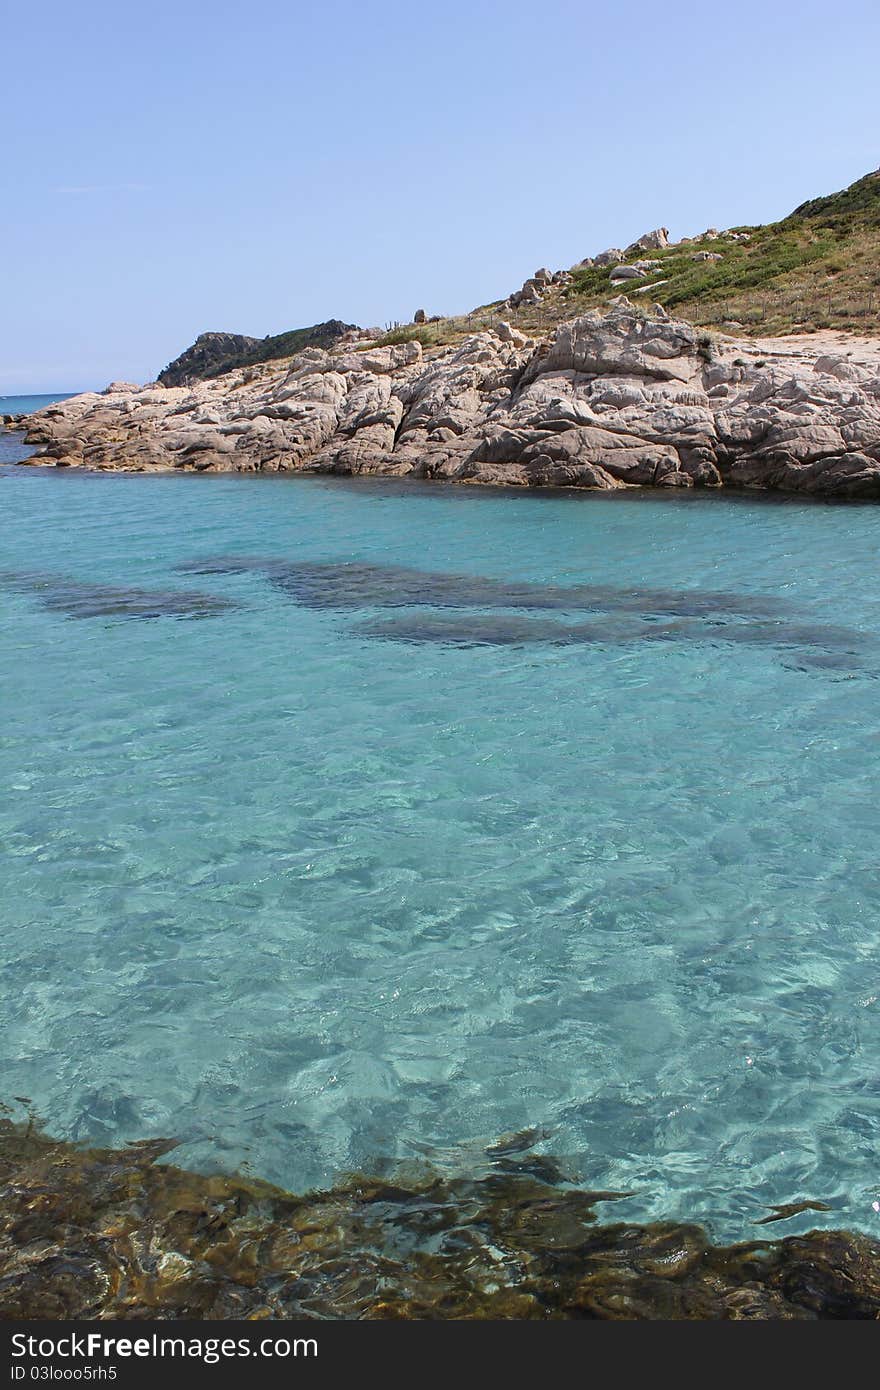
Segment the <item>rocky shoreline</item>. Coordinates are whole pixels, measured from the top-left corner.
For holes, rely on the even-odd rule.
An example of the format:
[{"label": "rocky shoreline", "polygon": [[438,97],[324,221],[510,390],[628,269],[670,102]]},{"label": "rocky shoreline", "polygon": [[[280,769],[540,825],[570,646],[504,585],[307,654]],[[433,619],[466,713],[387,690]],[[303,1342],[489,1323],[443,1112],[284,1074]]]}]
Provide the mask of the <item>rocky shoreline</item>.
[{"label": "rocky shoreline", "polygon": [[284,471],[421,478],[465,483],[616,490],[630,487],[751,488],[846,498],[880,499],[880,342],[858,354],[805,338],[762,343],[719,336],[621,298],[606,313],[592,312],[566,322],[538,341],[502,322],[450,346],[424,349],[417,337],[382,346],[352,333],[331,350],[311,347],[282,362],[269,362],[185,386],[113,384],[101,393],[87,393],[52,405],[18,423],[36,453],[25,462],[104,470],[250,472]]},{"label": "rocky shoreline", "polygon": [[[551,1159],[528,1152],[530,1135],[512,1136],[486,1149],[476,1175],[453,1178],[426,1171],[353,1178],[333,1190],[297,1197],[250,1178],[198,1175],[157,1161],[175,1144],[155,1139],[116,1150],[88,1150],[50,1139],[36,1126],[0,1121],[0,1317],[7,1319],[301,1318],[364,1319],[877,1319],[880,1315],[880,1244],[864,1235],[832,1230],[716,1247],[701,1227],[677,1222],[605,1224],[596,1215],[623,1194],[586,1191],[569,1184]],[[767,1220],[779,1220],[822,1203],[801,1202],[776,1210]]]}]

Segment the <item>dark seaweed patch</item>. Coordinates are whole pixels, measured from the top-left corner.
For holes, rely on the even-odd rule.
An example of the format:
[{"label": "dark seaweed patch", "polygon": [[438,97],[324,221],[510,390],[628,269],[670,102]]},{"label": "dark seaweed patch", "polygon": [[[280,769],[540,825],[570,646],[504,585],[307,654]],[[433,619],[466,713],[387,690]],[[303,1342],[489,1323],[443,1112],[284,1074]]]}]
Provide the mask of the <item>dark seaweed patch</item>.
[{"label": "dark seaweed patch", "polygon": [[708,636],[727,642],[740,642],[751,645],[766,645],[779,647],[816,648],[853,655],[873,644],[872,638],[855,630],[828,624],[794,624],[786,622],[768,623],[729,624],[707,623],[701,628]]},{"label": "dark seaweed patch", "polygon": [[783,656],[782,664],[788,669],[805,671],[822,670],[830,673],[839,672],[851,673],[855,672],[876,680],[879,673],[876,667],[870,666],[859,657],[849,653],[812,651],[795,651]]},{"label": "dark seaweed patch", "polygon": [[155,590],[89,583],[58,576],[7,573],[0,575],[0,585],[15,592],[31,594],[48,610],[69,618],[152,619],[167,617],[182,619],[198,619],[218,616],[240,606],[235,601],[209,594],[180,590]]},{"label": "dark seaweed patch", "polygon": [[[271,584],[304,606],[319,610],[409,609],[394,618],[371,618],[352,629],[357,634],[382,640],[466,647],[487,646],[621,644],[649,641],[672,641],[763,646],[803,654],[803,668],[860,669],[860,654],[872,646],[872,638],[847,628],[793,621],[798,610],[785,599],[717,591],[581,585],[565,586],[507,582],[485,577],[429,572],[398,566],[356,562],[307,562],[294,564],[270,558],[221,556],[186,563],[180,569],[203,575],[248,572],[263,574]],[[601,613],[602,619],[565,622],[532,616],[528,613]],[[464,610],[462,617],[444,616],[443,609]]]},{"label": "dark seaweed patch", "polygon": [[263,557],[242,557],[221,556],[206,558],[178,563],[174,568],[178,572],[207,576],[254,572],[260,574],[270,572],[276,563]]},{"label": "dark seaweed patch", "polygon": [[781,609],[778,602],[750,596],[715,592],[620,588],[604,585],[564,586],[506,582],[483,577],[430,573],[398,567],[353,564],[333,565],[292,566],[269,574],[272,583],[305,605],[318,608],[409,607],[504,609],[651,613],[686,616],[714,613],[772,617]]},{"label": "dark seaweed patch", "polygon": [[476,614],[453,618],[440,614],[400,614],[391,618],[373,619],[356,624],[351,631],[355,634],[376,639],[418,644],[435,643],[447,646],[486,646],[620,644],[646,639],[654,640],[669,639],[682,635],[683,624],[649,624],[637,619],[626,621],[612,619],[578,624],[564,624],[554,620],[501,614]]},{"label": "dark seaweed patch", "polygon": [[470,614],[455,618],[440,614],[406,614],[372,619],[354,625],[353,635],[411,644],[436,644],[452,647],[545,645],[543,646],[622,645],[645,642],[688,642],[722,646],[729,643],[770,647],[795,653],[798,666],[834,669],[862,669],[858,646],[867,644],[859,633],[833,627],[775,624],[723,624],[683,620],[668,623],[614,619],[569,625],[550,619],[493,614]]},{"label": "dark seaweed patch", "polygon": [[674,590],[594,584],[565,586],[524,582],[509,582],[486,577],[423,571],[406,567],[356,562],[312,562],[294,563],[258,557],[214,557],[183,563],[178,569],[203,576],[251,571],[264,574],[275,586],[305,606],[318,609],[357,609],[383,607],[488,608],[535,610],[653,613],[690,617],[717,614],[771,618],[792,610],[787,601],[774,597],[702,590]]}]

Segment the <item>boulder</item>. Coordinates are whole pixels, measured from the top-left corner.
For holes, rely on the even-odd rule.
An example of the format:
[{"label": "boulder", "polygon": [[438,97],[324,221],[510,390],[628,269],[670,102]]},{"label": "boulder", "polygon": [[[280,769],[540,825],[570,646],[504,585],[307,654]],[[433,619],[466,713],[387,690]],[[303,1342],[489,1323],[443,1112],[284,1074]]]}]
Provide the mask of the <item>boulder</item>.
[{"label": "boulder", "polygon": [[635,241],[626,251],[626,257],[634,255],[641,250],[653,250],[666,248],[669,244],[669,232],[667,228],[661,227],[644,234]]},{"label": "boulder", "polygon": [[549,272],[545,270],[539,270],[536,275],[526,280],[521,288],[509,296],[508,302],[511,307],[518,307],[522,305],[533,305],[539,303],[545,290],[552,280]]},{"label": "boulder", "polygon": [[597,267],[603,267],[616,264],[624,260],[624,252],[618,248],[611,248],[595,256],[593,264]]},{"label": "boulder", "polygon": [[517,347],[521,348],[526,346],[528,339],[525,335],[512,327],[508,321],[500,321],[497,329],[497,333],[502,342],[509,343]]},{"label": "boulder", "polygon": [[853,363],[844,358],[827,355],[823,355],[814,362],[814,372],[832,376],[841,381],[858,381],[863,380],[866,374]]}]

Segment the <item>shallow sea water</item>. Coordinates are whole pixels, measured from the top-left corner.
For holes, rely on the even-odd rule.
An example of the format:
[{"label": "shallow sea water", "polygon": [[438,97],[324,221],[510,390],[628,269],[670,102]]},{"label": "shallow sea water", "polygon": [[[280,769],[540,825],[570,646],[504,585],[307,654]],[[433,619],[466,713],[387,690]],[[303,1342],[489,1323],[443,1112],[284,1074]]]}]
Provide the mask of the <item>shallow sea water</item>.
[{"label": "shallow sea water", "polygon": [[880,659],[879,508],[745,497],[538,493],[312,478],[101,475],[6,466],[0,470],[0,671],[0,890],[4,939],[0,991],[2,1093],[31,1097],[52,1133],[102,1143],[175,1134],[180,1165],[250,1171],[298,1190],[399,1157],[466,1172],[501,1134],[527,1129],[583,1183],[634,1193],[610,1215],[704,1220],[718,1240],[751,1234],[768,1205],[810,1198],[830,1204],[773,1228],[781,1234],[820,1225],[880,1230],[880,876],[877,863]]}]

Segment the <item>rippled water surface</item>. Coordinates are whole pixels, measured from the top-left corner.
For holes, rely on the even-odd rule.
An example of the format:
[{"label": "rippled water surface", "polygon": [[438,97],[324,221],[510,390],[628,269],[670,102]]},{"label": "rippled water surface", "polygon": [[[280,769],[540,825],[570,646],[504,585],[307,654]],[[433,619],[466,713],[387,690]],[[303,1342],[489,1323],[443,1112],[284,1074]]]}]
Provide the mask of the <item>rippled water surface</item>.
[{"label": "rippled water surface", "polygon": [[719,1239],[744,1235],[769,1204],[810,1198],[830,1204],[786,1224],[879,1227],[880,1030],[878,731],[880,509],[749,498],[544,494],[315,479],[98,475],[8,467],[0,471],[2,956],[0,1052],[4,1093],[31,1096],[54,1133],[106,1143],[173,1133],[184,1141],[174,1161],[207,1168],[241,1166],[295,1188],[328,1182],[344,1170],[420,1155],[460,1172],[503,1133],[529,1129],[584,1182],[635,1194],[612,1214],[705,1219]]}]

